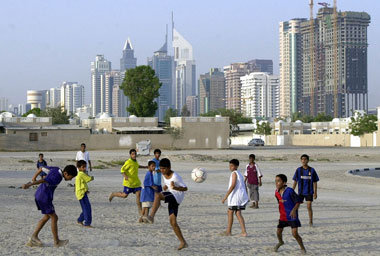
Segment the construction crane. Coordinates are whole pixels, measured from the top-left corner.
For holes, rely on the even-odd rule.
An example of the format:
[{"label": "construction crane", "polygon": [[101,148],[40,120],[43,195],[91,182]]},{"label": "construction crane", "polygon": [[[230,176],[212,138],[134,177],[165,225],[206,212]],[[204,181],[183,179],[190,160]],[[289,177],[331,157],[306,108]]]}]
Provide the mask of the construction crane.
[{"label": "construction crane", "polygon": [[314,24],[313,11],[314,3],[313,5],[313,0],[310,0],[309,4],[310,10],[310,39],[309,43],[310,55],[310,74],[309,78],[310,88],[310,115],[313,116],[315,115],[315,105],[314,92],[315,88],[314,73]]},{"label": "construction crane", "polygon": [[334,60],[334,68],[333,66],[334,74],[333,78],[334,80],[334,117],[337,118],[339,113],[338,112],[338,82],[339,78],[338,71],[338,22],[337,3],[337,0],[334,0],[333,9],[333,17],[334,21],[333,34],[333,44],[334,42],[333,48],[334,54],[333,52]]}]

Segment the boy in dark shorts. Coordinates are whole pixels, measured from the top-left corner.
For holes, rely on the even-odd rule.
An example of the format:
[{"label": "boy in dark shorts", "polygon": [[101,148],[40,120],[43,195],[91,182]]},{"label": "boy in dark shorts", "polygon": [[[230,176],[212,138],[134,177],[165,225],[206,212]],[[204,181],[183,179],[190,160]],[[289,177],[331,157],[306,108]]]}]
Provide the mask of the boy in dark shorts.
[{"label": "boy in dark shorts", "polygon": [[66,245],[68,242],[68,240],[60,240],[58,237],[58,228],[57,226],[58,216],[56,215],[53,203],[54,192],[56,188],[60,183],[63,179],[68,180],[72,180],[77,174],[77,169],[74,165],[69,165],[64,168],[63,172],[59,167],[46,167],[47,176],[43,179],[25,184],[21,187],[24,189],[28,189],[30,186],[42,184],[38,188],[35,194],[35,200],[38,210],[41,210],[41,213],[45,215],[43,217],[39,222],[36,228],[27,245],[32,247],[35,246],[42,247],[43,245],[42,241],[38,237],[39,232],[40,232],[49,219],[51,219],[51,225],[54,241],[54,247],[60,247]]},{"label": "boy in dark shorts", "polygon": [[298,243],[301,249],[302,253],[306,253],[306,250],[304,246],[301,238],[298,233],[298,228],[301,224],[298,218],[298,210],[299,206],[302,202],[301,200],[292,188],[287,187],[287,177],[283,174],[277,175],[275,180],[276,186],[275,196],[278,202],[279,206],[280,217],[279,222],[277,229],[278,244],[273,248],[276,253],[280,247],[284,244],[282,237],[284,227],[291,226],[293,236]]},{"label": "boy in dark shorts", "polygon": [[160,169],[164,179],[164,184],[165,184],[163,188],[164,192],[158,193],[155,194],[155,198],[150,216],[144,218],[144,222],[149,222],[147,223],[153,224],[155,215],[160,205],[160,201],[165,201],[165,203],[168,203],[168,207],[169,217],[170,223],[177,237],[180,241],[180,245],[177,250],[180,250],[188,247],[188,246],[183,236],[180,228],[177,223],[178,206],[182,203],[184,197],[184,192],[187,191],[187,187],[184,183],[181,177],[175,172],[171,170],[171,164],[169,159],[163,158],[160,162]]},{"label": "boy in dark shorts", "polygon": [[314,168],[313,168],[308,165],[309,159],[309,155],[303,154],[300,159],[301,159],[302,166],[297,169],[293,177],[294,182],[293,185],[293,189],[295,189],[298,183],[298,194],[302,201],[305,199],[307,203],[307,207],[309,216],[309,225],[313,227],[313,216],[312,205],[313,199],[317,199],[317,183],[319,180],[319,178]]},{"label": "boy in dark shorts", "polygon": [[37,170],[34,175],[32,179],[32,181],[36,181],[38,176],[42,176],[41,177],[42,180],[47,175],[43,170],[42,168],[45,167],[47,167],[47,163],[44,159],[44,156],[41,152],[39,155],[39,158],[36,165],[37,166]]}]

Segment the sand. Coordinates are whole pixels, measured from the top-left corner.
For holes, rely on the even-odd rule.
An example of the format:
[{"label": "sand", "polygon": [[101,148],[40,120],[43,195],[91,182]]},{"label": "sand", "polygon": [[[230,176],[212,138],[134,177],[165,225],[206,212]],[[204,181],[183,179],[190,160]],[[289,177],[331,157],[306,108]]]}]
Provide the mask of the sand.
[{"label": "sand", "polygon": [[[166,151],[163,155],[173,160],[173,169],[182,176],[189,189],[179,210],[178,222],[190,247],[179,252],[175,250],[179,244],[169,224],[166,205],[159,209],[153,225],[137,223],[137,209],[133,195],[126,199],[116,198],[109,204],[108,199],[109,192],[122,190],[122,181],[118,166],[94,170],[95,181],[89,183],[90,191],[89,196],[93,211],[93,229],[86,229],[77,225],[76,221],[81,211],[79,203],[76,199],[72,187],[68,187],[68,182],[62,182],[56,191],[54,203],[59,219],[58,223],[60,238],[70,240],[69,244],[63,248],[54,248],[49,222],[41,232],[40,238],[47,246],[42,248],[32,248],[25,246],[38,221],[42,215],[37,210],[34,203],[34,189],[24,190],[16,188],[31,179],[34,171],[34,163],[20,162],[22,160],[35,160],[39,152],[0,152],[0,221],[0,255],[112,255],[180,255],[300,255],[300,250],[289,229],[284,230],[285,245],[281,247],[278,253],[273,253],[272,248],[277,243],[276,234],[276,227],[279,215],[277,202],[274,196],[274,178],[277,173],[285,173],[290,180],[299,164],[299,155],[305,152],[309,154],[313,160],[310,165],[316,168],[320,178],[318,199],[313,203],[315,228],[308,227],[306,204],[300,207],[300,220],[303,225],[299,230],[309,255],[379,255],[380,227],[380,187],[378,178],[359,178],[345,173],[350,169],[380,166],[378,149],[324,148],[283,148],[267,147],[255,149],[242,148],[233,150],[183,151]],[[229,175],[227,159],[234,157],[244,160],[252,151],[259,157],[258,163],[264,175],[263,185],[260,189],[260,209],[248,209],[243,212],[249,237],[243,238],[237,236],[227,237],[219,236],[226,229],[227,207],[220,202],[227,189]],[[95,166],[113,160],[121,160],[126,158],[126,151],[95,151],[89,153]],[[55,165],[62,166],[73,162],[76,152],[44,152],[47,160]],[[203,184],[197,184],[192,181],[190,175],[192,168],[202,165],[208,172],[208,178]],[[238,235],[241,231],[236,219],[233,228],[233,234]],[[144,164],[148,157],[139,157],[140,162]],[[140,178],[144,178],[145,170],[140,170]],[[241,167],[247,164],[243,161]]]}]

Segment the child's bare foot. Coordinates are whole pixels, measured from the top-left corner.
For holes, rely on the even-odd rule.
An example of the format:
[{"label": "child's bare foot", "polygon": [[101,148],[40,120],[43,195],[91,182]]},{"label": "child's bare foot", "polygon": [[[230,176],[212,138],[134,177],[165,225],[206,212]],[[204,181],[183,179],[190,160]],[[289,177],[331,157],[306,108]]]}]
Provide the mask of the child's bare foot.
[{"label": "child's bare foot", "polygon": [[247,237],[249,235],[245,232],[243,232],[238,236],[243,237]]},{"label": "child's bare foot", "polygon": [[41,240],[36,236],[32,236],[31,239],[32,240],[37,243],[42,245],[43,244]]},{"label": "child's bare foot", "polygon": [[309,222],[309,227],[313,227],[313,222]]},{"label": "child's bare foot", "polygon": [[278,252],[278,249],[283,245],[285,244],[283,243],[285,242],[281,241],[274,247],[274,252]]},{"label": "child's bare foot", "polygon": [[251,208],[255,208],[255,203],[254,201],[250,207]]},{"label": "child's bare foot", "polygon": [[138,219],[138,223],[143,223],[144,222],[143,217],[144,216],[140,216],[139,221]]},{"label": "child's bare foot", "polygon": [[109,202],[111,202],[114,196],[112,192],[109,197]]},{"label": "child's bare foot", "polygon": [[29,241],[28,241],[26,245],[30,247],[43,247],[43,243],[42,242],[38,237],[34,237],[32,236]]},{"label": "child's bare foot", "polygon": [[84,222],[77,221],[77,224],[81,226],[85,225],[82,223]]},{"label": "child's bare foot", "polygon": [[232,235],[231,232],[230,232],[224,231],[226,232],[223,232],[219,235],[224,236],[231,236]]},{"label": "child's bare foot", "polygon": [[188,247],[188,245],[185,241],[185,243],[181,243],[179,247],[178,246],[178,250],[180,250]]},{"label": "child's bare foot", "polygon": [[304,254],[302,255],[306,254],[306,249],[304,248],[302,249],[301,250],[301,254]]},{"label": "child's bare foot", "polygon": [[69,240],[58,240],[58,241],[54,243],[54,247],[60,247],[64,246],[68,244]]},{"label": "child's bare foot", "polygon": [[143,221],[146,223],[153,224],[154,222],[154,218],[150,217],[152,216],[146,216],[148,217],[143,216]]}]

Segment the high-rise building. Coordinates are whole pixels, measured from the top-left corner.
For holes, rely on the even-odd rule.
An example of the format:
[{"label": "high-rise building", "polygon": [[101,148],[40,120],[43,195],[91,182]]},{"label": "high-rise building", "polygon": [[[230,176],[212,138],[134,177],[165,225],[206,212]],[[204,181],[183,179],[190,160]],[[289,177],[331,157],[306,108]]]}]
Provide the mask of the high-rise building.
[{"label": "high-rise building", "polygon": [[268,118],[274,118],[279,116],[279,77],[275,75],[270,75],[269,73],[259,72],[254,72],[241,77],[242,85],[241,93],[242,101],[242,111],[245,116],[250,117],[259,118],[257,117]]},{"label": "high-rise building", "polygon": [[300,29],[300,23],[307,20],[305,19],[294,19],[284,22],[280,22],[279,32],[280,48],[280,59],[279,63],[280,69],[280,116],[285,117],[291,116],[292,114],[301,110],[302,84],[302,39]]},{"label": "high-rise building", "polygon": [[42,109],[43,97],[43,92],[38,90],[28,90],[27,93],[27,104],[31,105],[30,106],[30,109],[38,108]]},{"label": "high-rise building", "polygon": [[171,107],[173,107],[172,100],[173,78],[174,61],[173,57],[168,55],[167,46],[167,34],[166,36],[166,40],[163,46],[159,50],[155,51],[153,57],[148,59],[148,65],[155,70],[155,74],[159,79],[161,83],[161,87],[159,90],[160,95],[157,100],[158,108],[156,115],[160,121],[163,121],[166,111]]},{"label": "high-rise building", "polygon": [[198,105],[199,105],[198,101],[198,97],[196,96],[188,96],[186,99],[186,106],[189,112],[190,112],[190,116],[198,116]]},{"label": "high-rise building", "polygon": [[210,72],[200,75],[199,82],[199,113],[202,114],[218,109],[225,108],[225,80],[224,73],[220,69],[216,68],[211,68]]},{"label": "high-rise building", "polygon": [[76,112],[77,108],[81,108],[84,104],[84,86],[80,85],[76,82],[63,82],[61,86],[61,96],[60,105],[62,109],[62,110],[66,110],[68,115]]},{"label": "high-rise building", "polygon": [[0,111],[8,111],[8,98],[2,97],[0,99]]},{"label": "high-rise building", "polygon": [[248,64],[252,66],[251,67],[252,72],[265,72],[269,74],[273,74],[273,62],[272,60],[264,59],[255,59],[248,61]]},{"label": "high-rise building", "polygon": [[103,83],[105,87],[105,76],[104,76],[106,72],[111,71],[111,62],[107,61],[104,57],[103,55],[97,55],[95,61],[91,63],[91,72],[92,94],[92,113],[93,117],[102,112],[102,101],[102,83]]},{"label": "high-rise building", "polygon": [[120,86],[122,83],[124,77],[124,73],[117,70],[112,70],[114,71],[109,71],[105,73],[105,74],[101,76],[101,112],[107,113],[109,114],[113,114],[113,87],[116,85]]},{"label": "high-rise building", "polygon": [[172,43],[174,50],[175,72],[175,90],[174,103],[176,109],[180,111],[185,103],[188,96],[196,96],[196,68],[195,61],[193,57],[193,48],[191,44],[175,29],[173,24],[173,39]]},{"label": "high-rise building", "polygon": [[118,84],[117,84],[113,86],[112,97],[113,97],[112,104],[112,109],[113,113],[112,114],[116,117],[125,117],[129,116],[129,112],[125,109],[129,106],[129,100],[127,96],[125,96],[123,91]]},{"label": "high-rise building", "polygon": [[124,72],[129,69],[134,68],[135,68],[137,63],[137,59],[134,56],[134,50],[131,42],[129,38],[125,42],[123,50],[122,57],[120,60],[120,71]]},{"label": "high-rise building", "polygon": [[61,88],[52,88],[48,91],[49,93],[49,99],[47,103],[47,106],[51,108],[55,108],[60,106],[61,96]]}]

